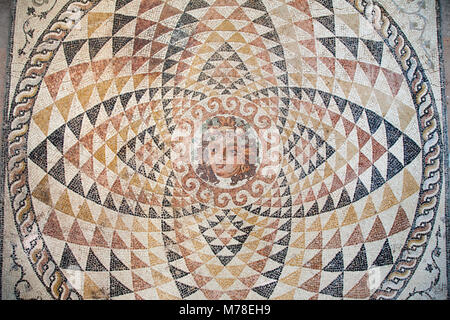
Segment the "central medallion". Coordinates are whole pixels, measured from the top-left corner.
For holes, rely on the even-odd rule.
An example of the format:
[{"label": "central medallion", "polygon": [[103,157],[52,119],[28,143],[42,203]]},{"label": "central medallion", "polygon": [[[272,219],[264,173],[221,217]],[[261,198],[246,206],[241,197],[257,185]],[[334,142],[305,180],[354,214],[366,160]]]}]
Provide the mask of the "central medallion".
[{"label": "central medallion", "polygon": [[213,97],[192,107],[178,119],[173,141],[172,157],[175,171],[180,183],[184,190],[203,203],[225,208],[248,205],[254,202],[265,193],[277,176],[280,167],[281,151],[280,135],[274,123],[275,115],[271,115],[271,109],[256,102],[246,100],[232,96],[226,97]]},{"label": "central medallion", "polygon": [[194,167],[196,174],[204,181],[212,185],[228,189],[242,186],[254,176],[260,164],[261,145],[255,130],[243,119],[232,115],[218,115],[205,121],[197,131],[192,145],[191,156],[191,161]]}]

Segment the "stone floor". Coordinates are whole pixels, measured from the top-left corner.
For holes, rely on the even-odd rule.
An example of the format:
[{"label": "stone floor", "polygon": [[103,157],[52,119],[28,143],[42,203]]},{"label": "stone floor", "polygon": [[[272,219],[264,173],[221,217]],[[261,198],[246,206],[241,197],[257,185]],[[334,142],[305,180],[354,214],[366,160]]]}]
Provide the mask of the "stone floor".
[{"label": "stone floor", "polygon": [[[24,298],[145,299],[359,299],[376,298],[419,299],[447,297],[447,261],[437,252],[446,246],[446,218],[441,197],[438,218],[423,255],[414,267],[403,265],[401,257],[411,253],[402,247],[422,231],[414,225],[428,191],[420,189],[422,176],[420,126],[414,121],[415,103],[401,72],[400,58],[391,56],[388,45],[346,0],[289,1],[291,17],[284,22],[287,8],[276,1],[169,1],[171,5],[143,1],[102,1],[71,31],[51,63],[36,99],[27,142],[28,172],[24,174],[33,202],[33,216],[22,217],[5,195],[4,212],[17,214],[19,223],[29,223],[32,228],[21,232],[24,239],[37,236],[29,230],[38,229],[39,258],[23,252],[11,227],[2,238],[3,256],[2,297],[6,299]],[[5,62],[0,66],[0,99],[4,99],[6,79],[17,84],[26,59],[17,53],[24,41],[15,36],[12,73],[7,75]],[[238,166],[230,166],[223,147],[231,130],[244,145],[234,145],[236,154],[243,148],[245,162]],[[22,278],[5,274],[9,265],[19,265],[36,275],[28,280],[32,289],[12,290]],[[10,14],[6,10],[0,11],[0,59],[6,62]],[[450,51],[449,1],[441,1],[443,57]],[[414,22],[396,21],[424,62],[426,57],[415,41]],[[405,16],[394,5],[403,1],[381,1],[395,20]],[[406,270],[413,267],[400,289],[388,281]],[[429,73],[435,96],[440,94],[439,73]],[[208,35],[208,39],[191,38],[186,44],[182,41],[189,30]],[[53,279],[63,279],[58,292],[45,280],[51,269]],[[35,15],[24,7],[16,12],[18,22]],[[300,43],[279,41],[295,33]],[[17,224],[6,215],[1,224],[11,226]],[[450,80],[450,66],[447,58],[442,63]],[[49,15],[53,17],[61,10],[61,1]],[[262,68],[267,76],[254,80]],[[436,277],[440,279],[435,286],[427,287]],[[313,51],[318,58],[303,57]],[[20,92],[11,89],[9,99]],[[447,106],[450,89],[446,80]],[[317,39],[313,46],[307,34]],[[206,158],[195,158],[197,150]],[[186,127],[193,129],[184,137]],[[447,158],[442,172],[448,169]],[[157,52],[167,50],[165,57]]]}]

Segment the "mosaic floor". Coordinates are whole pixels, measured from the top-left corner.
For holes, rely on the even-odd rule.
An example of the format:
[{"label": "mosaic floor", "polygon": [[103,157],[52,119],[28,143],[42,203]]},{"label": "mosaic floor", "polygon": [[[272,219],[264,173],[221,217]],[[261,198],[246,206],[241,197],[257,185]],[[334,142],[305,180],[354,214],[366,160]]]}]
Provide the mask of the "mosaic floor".
[{"label": "mosaic floor", "polygon": [[111,0],[59,1],[17,0],[10,60],[9,105],[5,113],[5,139],[2,286],[2,298],[17,299],[371,299],[446,298],[445,147],[437,18],[434,1],[286,0]]}]

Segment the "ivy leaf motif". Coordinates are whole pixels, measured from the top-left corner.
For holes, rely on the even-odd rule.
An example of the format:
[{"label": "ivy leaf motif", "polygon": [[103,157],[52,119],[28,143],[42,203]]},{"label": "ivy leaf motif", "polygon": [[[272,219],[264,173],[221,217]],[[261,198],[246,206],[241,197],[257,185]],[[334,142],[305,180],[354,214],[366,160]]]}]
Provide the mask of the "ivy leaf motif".
[{"label": "ivy leaf motif", "polygon": [[27,31],[27,34],[32,38],[33,38],[34,32],[36,30],[33,29],[31,29]]},{"label": "ivy leaf motif", "polygon": [[46,19],[48,12],[49,11],[46,11],[41,13],[37,16],[41,19],[40,20]]},{"label": "ivy leaf motif", "polygon": [[431,264],[427,264],[427,267],[424,269],[430,273],[432,272],[433,268]]},{"label": "ivy leaf motif", "polygon": [[27,10],[27,14],[31,16],[31,15],[34,16],[35,14],[35,8],[33,7],[28,7]]},{"label": "ivy leaf motif", "polygon": [[438,246],[435,250],[435,254],[438,258],[439,257],[441,253],[441,250]]}]

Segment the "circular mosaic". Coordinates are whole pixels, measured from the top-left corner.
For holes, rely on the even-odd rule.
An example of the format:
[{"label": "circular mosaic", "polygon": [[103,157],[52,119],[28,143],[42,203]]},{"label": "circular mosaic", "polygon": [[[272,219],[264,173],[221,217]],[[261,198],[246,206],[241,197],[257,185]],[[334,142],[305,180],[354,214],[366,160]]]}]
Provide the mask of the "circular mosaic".
[{"label": "circular mosaic", "polygon": [[11,111],[8,175],[11,202],[24,248],[39,278],[54,298],[211,299],[341,299],[394,298],[402,291],[420,260],[433,223],[440,190],[441,165],[440,132],[434,101],[418,59],[399,28],[379,6],[369,1],[324,0],[286,1],[240,0],[127,0],[101,1],[69,2],[44,32],[24,68]]},{"label": "circular mosaic", "polygon": [[172,148],[171,159],[174,164],[174,171],[183,189],[202,203],[213,205],[221,208],[241,206],[254,202],[264,194],[274,181],[281,166],[281,159],[280,134],[270,116],[254,103],[231,96],[229,97],[213,97],[207,100],[204,106],[200,104],[196,105],[181,117],[172,136]]}]

